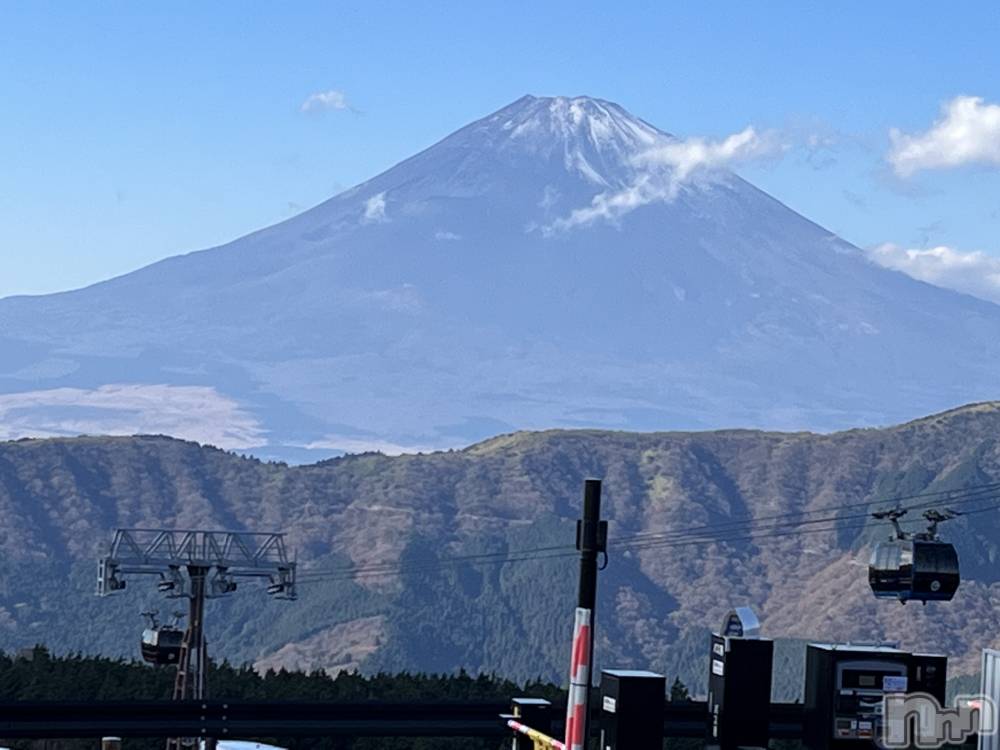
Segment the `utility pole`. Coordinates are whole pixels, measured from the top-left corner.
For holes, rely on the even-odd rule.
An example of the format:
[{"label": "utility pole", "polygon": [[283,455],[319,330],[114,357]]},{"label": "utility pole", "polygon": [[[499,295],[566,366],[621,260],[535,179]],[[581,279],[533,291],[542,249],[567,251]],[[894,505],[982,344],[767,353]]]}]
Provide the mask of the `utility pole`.
[{"label": "utility pole", "polygon": [[577,525],[577,548],[580,552],[580,569],[578,595],[574,631],[569,692],[567,707],[565,745],[566,750],[584,750],[589,734],[589,720],[591,681],[591,672],[593,663],[598,561],[598,555],[607,551],[607,522],[601,520],[601,480],[587,479],[584,487],[583,514]]},{"label": "utility pole", "polygon": [[580,552],[580,571],[578,593],[578,607],[594,611],[596,607],[596,599],[598,564],[598,553],[606,551],[607,523],[601,521],[601,500],[602,484],[600,479],[585,479],[582,520],[578,521],[577,548]]}]

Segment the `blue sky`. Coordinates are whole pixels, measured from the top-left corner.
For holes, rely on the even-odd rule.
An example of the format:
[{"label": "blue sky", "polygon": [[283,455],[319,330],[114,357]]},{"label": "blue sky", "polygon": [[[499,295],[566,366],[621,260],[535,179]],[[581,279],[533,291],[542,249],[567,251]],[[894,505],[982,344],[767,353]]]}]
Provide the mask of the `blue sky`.
[{"label": "blue sky", "polygon": [[[50,292],[89,284],[174,254],[213,246],[292,215],[396,163],[454,130],[524,95],[592,95],[612,100],[677,136],[722,139],[747,127],[778,134],[790,145],[783,157],[740,164],[740,174],[807,216],[865,248],[890,242],[899,252],[947,246],[953,266],[975,250],[983,254],[966,271],[982,276],[1000,256],[1000,160],[989,118],[1000,101],[1000,3],[937,4],[905,2],[616,3],[590,9],[577,2],[471,4],[467,3],[244,3],[6,2],[0,5],[0,295]],[[979,152],[952,165],[925,161],[901,170],[888,162],[893,127],[927,147],[945,105],[962,95],[982,98]],[[338,91],[348,106],[303,113],[302,104],[313,94]]]}]

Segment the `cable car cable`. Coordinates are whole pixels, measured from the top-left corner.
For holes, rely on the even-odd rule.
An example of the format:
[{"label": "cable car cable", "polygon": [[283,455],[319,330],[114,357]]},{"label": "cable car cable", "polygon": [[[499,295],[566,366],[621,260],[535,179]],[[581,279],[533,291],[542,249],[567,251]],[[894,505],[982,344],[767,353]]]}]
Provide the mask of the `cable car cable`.
[{"label": "cable car cable", "polygon": [[[518,561],[523,557],[527,559],[546,559],[577,555],[575,548],[562,545],[549,547],[443,558],[407,565],[410,570],[431,569],[464,562],[479,563]],[[703,533],[680,533],[664,536],[612,540],[618,548],[644,549],[649,547],[670,546],[690,540],[700,544],[745,537],[707,536],[708,531],[721,531],[718,527],[703,527]],[[402,564],[395,562],[374,563],[368,566],[341,567],[336,569],[310,571],[299,577],[299,582],[308,582],[314,579],[328,579],[349,578],[382,572],[393,574]],[[741,524],[739,528],[720,529],[723,534],[741,534],[799,527],[821,523],[836,523],[841,525],[835,528],[854,528],[844,526],[843,521],[869,519],[869,513],[852,514],[771,524],[755,528],[747,524]],[[996,499],[996,495],[970,497],[951,501],[952,505]],[[909,509],[917,509],[935,503],[922,503]],[[552,555],[544,554],[550,552],[557,553]],[[534,557],[538,553],[544,553],[538,557]]]},{"label": "cable car cable", "polygon": [[[804,530],[791,530],[751,536],[738,536],[715,539],[708,538],[679,541],[649,543],[637,549],[644,549],[654,547],[676,547],[693,546],[732,541],[753,541],[776,537],[821,533],[832,531],[859,529],[863,528],[868,524],[855,524],[844,526],[832,526],[827,528]],[[400,573],[404,566],[396,562],[394,569],[368,571],[360,570],[353,574],[331,576],[309,580],[305,583],[316,583],[353,580],[357,578],[378,577]],[[579,553],[575,549],[571,552],[492,560],[481,564],[503,564],[562,558],[576,557]],[[405,566],[405,572],[441,570],[445,565],[429,565],[427,566]]]},{"label": "cable car cable", "polygon": [[[657,538],[666,534],[685,533],[694,530],[709,529],[760,522],[770,520],[785,519],[789,516],[809,515],[826,511],[851,509],[885,503],[898,503],[903,500],[935,496],[956,492],[956,497],[947,499],[947,502],[964,502],[966,498],[986,494],[1000,489],[1000,482],[967,488],[963,490],[944,490],[936,492],[886,498],[837,506],[831,505],[810,510],[794,511],[768,516],[752,517],[698,527],[665,532],[648,532],[615,538],[619,542],[628,539]],[[940,504],[944,500],[912,505],[910,509]]]},{"label": "cable car cable", "polygon": [[[793,525],[807,525],[832,520],[847,520],[855,518],[867,518],[871,515],[866,512],[813,519],[805,519],[797,521],[785,521],[763,525],[760,523],[768,519],[763,518],[754,520],[708,525],[692,530],[681,530],[613,538],[612,541],[618,546],[629,543],[634,542],[683,538],[695,531],[703,532],[758,529],[777,528]],[[977,495],[960,498],[953,498],[948,501],[950,505],[959,506],[967,503],[994,499],[997,495],[978,491]],[[936,500],[910,506],[907,510],[913,510],[932,507],[940,504]],[[779,519],[784,517],[779,516],[769,517]]]},{"label": "cable car cable", "polygon": [[[959,490],[947,490],[896,497],[838,506],[828,506],[808,511],[792,511],[788,514],[745,519],[667,531],[615,537],[611,540],[618,546],[633,542],[650,541],[685,538],[694,534],[719,530],[724,531],[751,530],[755,528],[780,528],[792,525],[804,525],[824,522],[828,520],[847,520],[853,518],[869,517],[867,513],[788,522],[759,526],[762,522],[774,519],[786,520],[788,515],[805,515],[830,510],[838,510],[868,506],[878,503],[935,496],[950,493],[958,493],[957,497],[949,498],[948,502],[957,505],[977,500],[990,499],[979,496],[1000,486],[1000,482]],[[575,549],[568,545],[552,545],[550,546],[492,553],[482,553],[457,556],[441,559],[448,562],[461,562],[486,561],[496,558],[505,558],[510,555],[569,551]],[[333,568],[317,568],[301,571],[298,581],[304,581],[315,575],[357,572],[385,566],[394,567],[397,563],[387,562],[358,567],[344,566]],[[935,501],[911,506],[910,510],[939,504]]]},{"label": "cable car cable", "polygon": [[[854,519],[869,518],[869,513],[793,521],[759,526],[767,517],[654,534],[634,535],[613,540],[617,547],[640,549],[658,546],[672,546],[672,542],[682,542],[701,533],[701,538],[691,540],[699,544],[731,540],[725,537],[705,537],[703,532],[718,531],[725,533],[746,532],[795,527],[827,522],[841,522]],[[576,555],[575,549],[565,544],[531,549],[457,556],[408,565],[408,569],[430,569],[463,562],[487,564],[492,561],[503,563],[534,559],[549,559]],[[952,505],[994,499],[984,493],[995,487],[1000,487],[1000,482],[959,490],[944,490],[892,498],[886,498],[841,506],[827,506],[827,510],[867,506],[894,500],[933,497],[945,494],[958,494],[947,501]],[[315,569],[301,573],[298,582],[308,583],[317,580],[332,580],[379,573],[394,574],[400,567],[400,562],[386,562],[363,566],[346,566],[333,569]],[[939,504],[938,500],[911,506],[908,510]],[[820,508],[791,514],[798,515],[819,512]],[[849,529],[842,524],[836,528]]]},{"label": "cable car cable", "polygon": [[[804,530],[796,528],[783,531],[769,531],[769,533],[738,536],[708,537],[692,539],[648,541],[622,545],[626,550],[640,550],[654,548],[670,548],[736,541],[754,541],[771,538],[850,530],[859,530],[871,526],[867,523],[842,524],[842,517],[825,519],[835,525],[822,528]],[[358,568],[353,570],[346,570],[338,574],[315,578],[307,583],[314,583],[391,575],[401,572],[402,563],[385,563],[377,569]],[[483,562],[483,564],[501,564],[570,557],[576,556],[576,550],[560,553],[533,555],[519,555],[512,553],[508,558]],[[407,572],[437,570],[460,560],[443,560],[438,562],[406,567]],[[966,515],[1000,509],[1000,504],[994,504],[986,507],[965,511]],[[869,518],[859,514],[854,518]]]}]

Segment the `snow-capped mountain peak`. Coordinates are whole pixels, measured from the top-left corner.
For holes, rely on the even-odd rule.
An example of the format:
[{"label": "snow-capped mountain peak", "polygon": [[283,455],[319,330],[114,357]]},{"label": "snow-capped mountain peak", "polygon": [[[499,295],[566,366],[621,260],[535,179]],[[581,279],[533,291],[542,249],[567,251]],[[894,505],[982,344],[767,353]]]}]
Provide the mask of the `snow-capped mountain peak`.
[{"label": "snow-capped mountain peak", "polygon": [[626,156],[650,148],[668,136],[654,127],[633,116],[616,104],[591,97],[552,97],[540,98],[528,96],[501,110],[488,119],[491,124],[496,123],[515,140],[551,143],[554,138],[568,144],[586,143],[597,149],[611,150]]},{"label": "snow-capped mountain peak", "polygon": [[673,141],[673,137],[632,115],[617,104],[592,97],[542,97],[526,96],[461,131],[464,136],[475,138],[480,145],[499,152],[525,154],[547,160],[558,159],[566,169],[583,177],[590,182],[603,186],[624,184],[634,176],[637,157],[660,145]]},{"label": "snow-capped mountain peak", "polygon": [[1000,346],[1000,308],[875,267],[856,249],[729,172],[732,154],[754,147],[752,129],[715,144],[697,138],[675,139],[609,102],[585,97],[523,98],[457,131],[383,173],[293,218],[215,249],[175,257],[83,290],[44,297],[0,300],[0,429],[0,436],[87,432],[172,433],[241,448],[266,441],[273,452],[447,447],[522,428],[598,426],[644,430],[741,425],[826,429],[899,420],[962,402],[995,399]]}]

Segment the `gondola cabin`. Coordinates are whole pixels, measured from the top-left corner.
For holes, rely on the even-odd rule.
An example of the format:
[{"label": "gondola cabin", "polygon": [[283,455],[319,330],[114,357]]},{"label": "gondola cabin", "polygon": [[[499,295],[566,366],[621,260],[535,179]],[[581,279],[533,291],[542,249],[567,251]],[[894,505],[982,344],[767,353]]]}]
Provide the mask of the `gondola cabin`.
[{"label": "gondola cabin", "polygon": [[169,626],[148,627],[143,631],[141,639],[141,653],[144,660],[149,663],[160,665],[172,665],[177,664],[179,657],[184,634],[182,630]]},{"label": "gondola cabin", "polygon": [[946,516],[930,511],[924,515],[932,524],[926,533],[909,534],[901,531],[898,525],[898,518],[903,514],[897,511],[875,514],[877,518],[890,518],[896,530],[896,538],[879,543],[874,547],[869,567],[869,583],[876,598],[896,599],[904,603],[908,601],[951,601],[960,584],[960,572],[958,555],[953,545],[937,538],[936,527],[939,522],[951,518],[954,514]]},{"label": "gondola cabin", "polygon": [[924,601],[950,601],[960,585],[960,574],[958,557],[953,545],[940,541],[894,540],[880,543],[874,548],[869,569],[869,583],[877,598],[894,598],[904,602],[911,600]]}]

